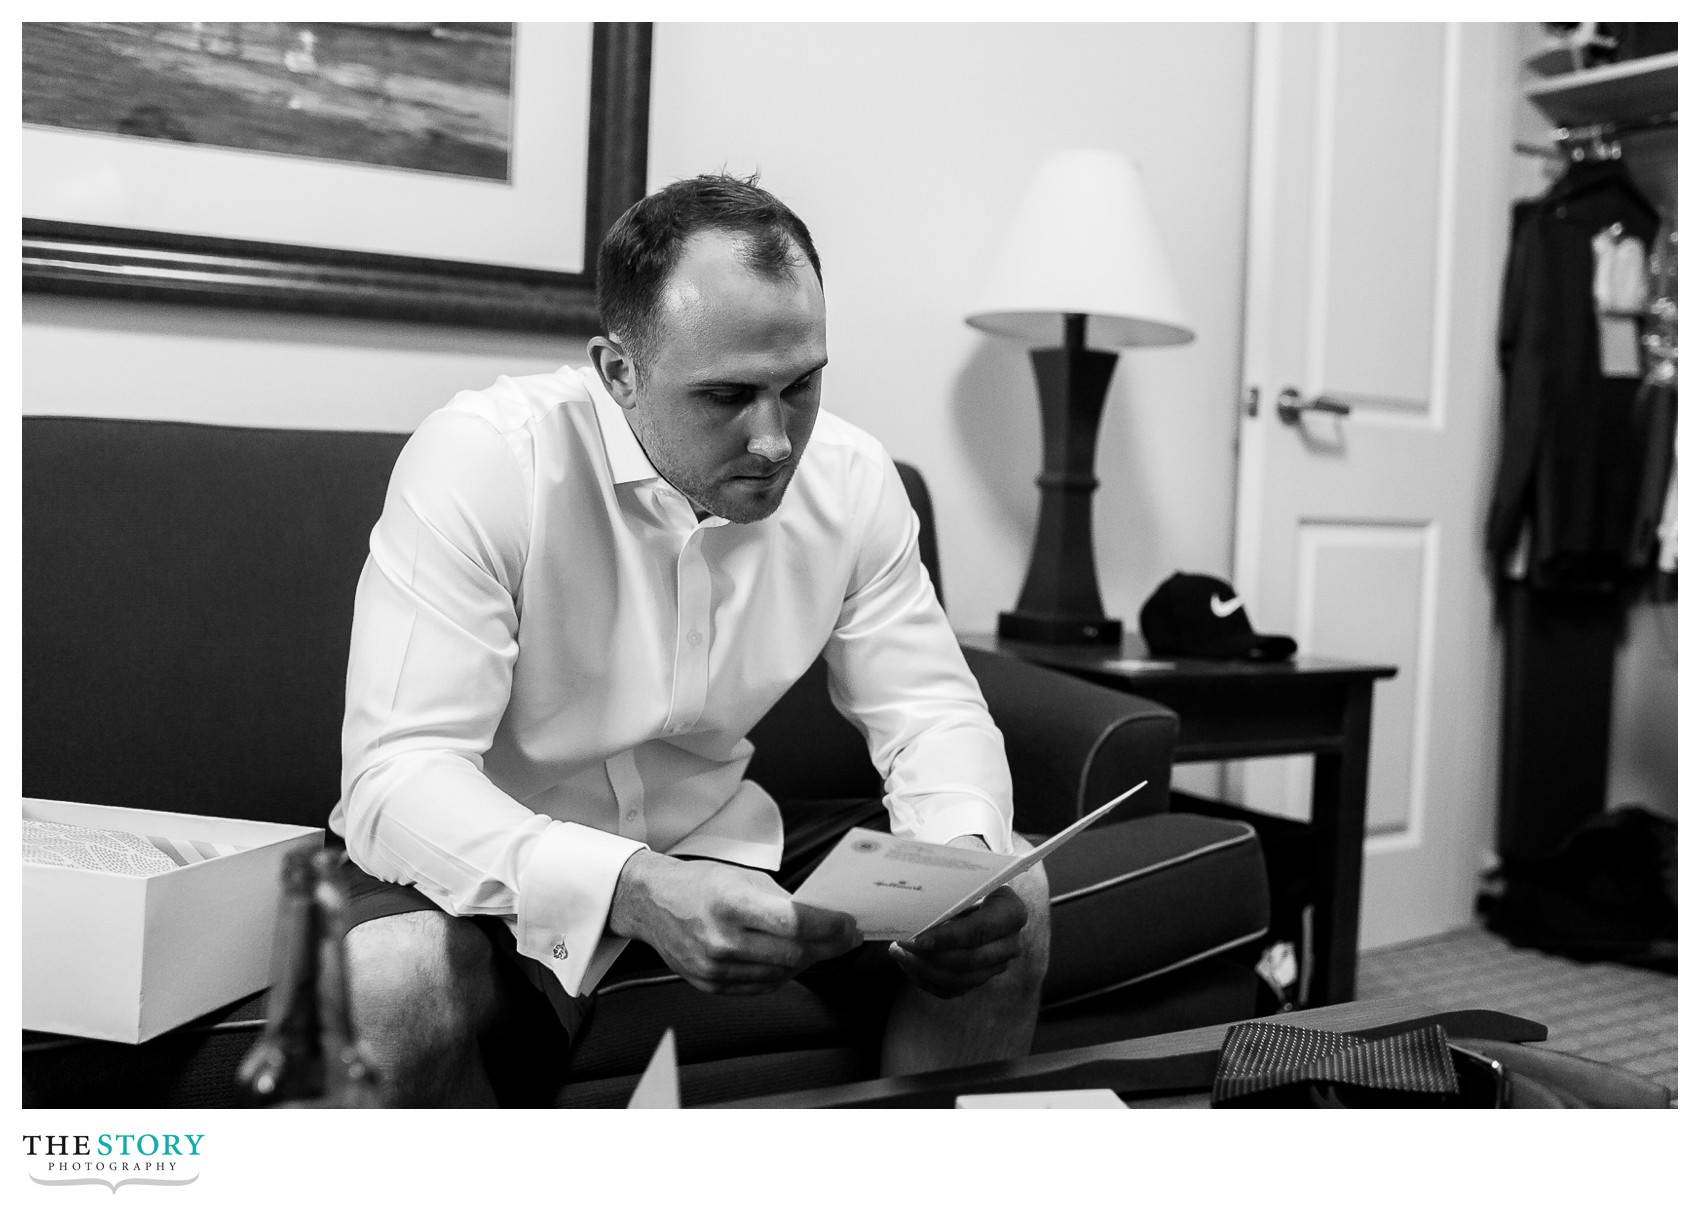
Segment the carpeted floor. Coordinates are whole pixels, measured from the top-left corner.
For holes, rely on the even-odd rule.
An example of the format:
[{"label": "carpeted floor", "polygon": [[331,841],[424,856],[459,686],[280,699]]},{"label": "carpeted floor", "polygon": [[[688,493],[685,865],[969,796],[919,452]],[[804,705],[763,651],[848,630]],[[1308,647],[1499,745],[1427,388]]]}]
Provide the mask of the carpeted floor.
[{"label": "carpeted floor", "polygon": [[1480,926],[1360,954],[1356,995],[1361,999],[1413,994],[1440,1004],[1497,1009],[1542,1022],[1549,1028],[1549,1040],[1539,1045],[1627,1068],[1677,1091],[1677,978],[1673,975],[1612,963],[1584,963],[1530,949],[1520,949]]}]

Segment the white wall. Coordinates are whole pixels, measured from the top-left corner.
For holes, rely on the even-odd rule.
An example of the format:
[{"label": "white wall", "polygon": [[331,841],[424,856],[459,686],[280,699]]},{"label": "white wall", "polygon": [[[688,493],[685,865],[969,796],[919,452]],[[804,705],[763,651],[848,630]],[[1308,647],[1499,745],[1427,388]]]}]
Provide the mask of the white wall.
[{"label": "white wall", "polygon": [[1616,659],[1606,808],[1637,803],[1675,819],[1678,813],[1678,605],[1639,601],[1628,610],[1622,642]]},{"label": "white wall", "polygon": [[409,431],[459,388],[484,385],[500,374],[554,369],[567,360],[582,362],[584,340],[463,329],[29,294],[23,300],[22,355],[23,409],[26,413],[157,418],[250,425]]},{"label": "white wall", "polygon": [[1122,149],[1143,165],[1159,226],[1200,336],[1190,347],[1126,351],[1115,376],[1100,437],[1096,515],[1100,574],[1107,611],[1136,629],[1138,607],[1159,580],[1178,567],[1227,572],[1229,561],[1249,114],[1250,27],[1242,25],[661,25],[656,36],[651,152],[651,185],[718,168],[756,172],[808,222],[824,263],[832,362],[826,381],[826,405],[876,433],[897,456],[922,466],[936,497],[947,602],[958,627],[987,630],[1019,594],[1037,511],[1040,419],[1026,346],[977,333],[962,322],[987,260],[1033,167],[1054,148],[1081,145]]},{"label": "white wall", "polygon": [[[651,118],[651,185],[710,170],[756,171],[809,222],[825,262],[832,360],[826,403],[881,436],[896,455],[922,466],[936,495],[949,606],[958,627],[989,629],[1018,594],[1037,508],[1038,414],[1025,348],[970,331],[960,319],[1029,170],[1052,148],[1085,144],[1122,149],[1144,165],[1153,205],[1199,335],[1193,346],[1126,352],[1113,384],[1099,447],[1098,552],[1106,608],[1135,628],[1138,607],[1155,583],[1175,568],[1228,571],[1249,107],[1250,28],[1243,25],[661,25],[656,29]],[[158,417],[243,423],[408,430],[458,388],[582,358],[583,336],[548,338],[441,328],[30,296],[23,308],[24,409],[30,412]]]}]

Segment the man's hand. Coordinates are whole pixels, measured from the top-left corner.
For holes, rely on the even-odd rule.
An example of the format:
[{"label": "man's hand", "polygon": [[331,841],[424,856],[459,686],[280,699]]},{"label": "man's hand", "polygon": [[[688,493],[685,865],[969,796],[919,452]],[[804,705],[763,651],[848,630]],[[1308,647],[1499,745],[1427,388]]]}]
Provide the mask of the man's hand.
[{"label": "man's hand", "polygon": [[[931,994],[943,998],[955,998],[993,979],[1021,954],[1023,945],[1020,933],[1028,918],[1027,906],[1009,885],[1000,887],[975,907],[927,929],[908,942],[894,942],[890,948],[894,959],[909,979]],[[987,848],[979,837],[961,836],[950,841],[953,846]]]},{"label": "man's hand", "polygon": [[863,941],[852,915],[797,903],[765,873],[709,860],[683,861],[643,850],[626,862],[616,886],[607,926],[615,934],[648,942],[674,971],[699,990],[720,994],[756,994],[771,991],[813,964],[849,951]]}]

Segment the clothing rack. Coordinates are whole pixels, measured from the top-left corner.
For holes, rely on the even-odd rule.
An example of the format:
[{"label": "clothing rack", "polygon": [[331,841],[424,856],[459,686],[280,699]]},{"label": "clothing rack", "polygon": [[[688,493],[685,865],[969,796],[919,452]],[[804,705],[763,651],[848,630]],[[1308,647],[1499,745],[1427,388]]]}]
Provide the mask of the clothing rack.
[{"label": "clothing rack", "polygon": [[1552,128],[1549,137],[1555,146],[1519,142],[1514,145],[1517,153],[1556,160],[1607,159],[1622,158],[1618,141],[1621,137],[1675,127],[1678,123],[1678,112],[1672,111],[1634,118],[1575,126],[1563,126]]}]

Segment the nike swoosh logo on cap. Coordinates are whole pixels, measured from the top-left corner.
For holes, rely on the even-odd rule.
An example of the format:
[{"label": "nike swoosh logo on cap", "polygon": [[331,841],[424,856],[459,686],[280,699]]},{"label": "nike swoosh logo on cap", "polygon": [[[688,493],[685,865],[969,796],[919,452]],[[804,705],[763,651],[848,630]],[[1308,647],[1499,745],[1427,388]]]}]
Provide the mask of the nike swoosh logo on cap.
[{"label": "nike swoosh logo on cap", "polygon": [[1243,607],[1243,599],[1237,595],[1227,601],[1222,601],[1218,595],[1212,594],[1210,601],[1210,607],[1214,615],[1218,618],[1225,618],[1231,615]]}]

